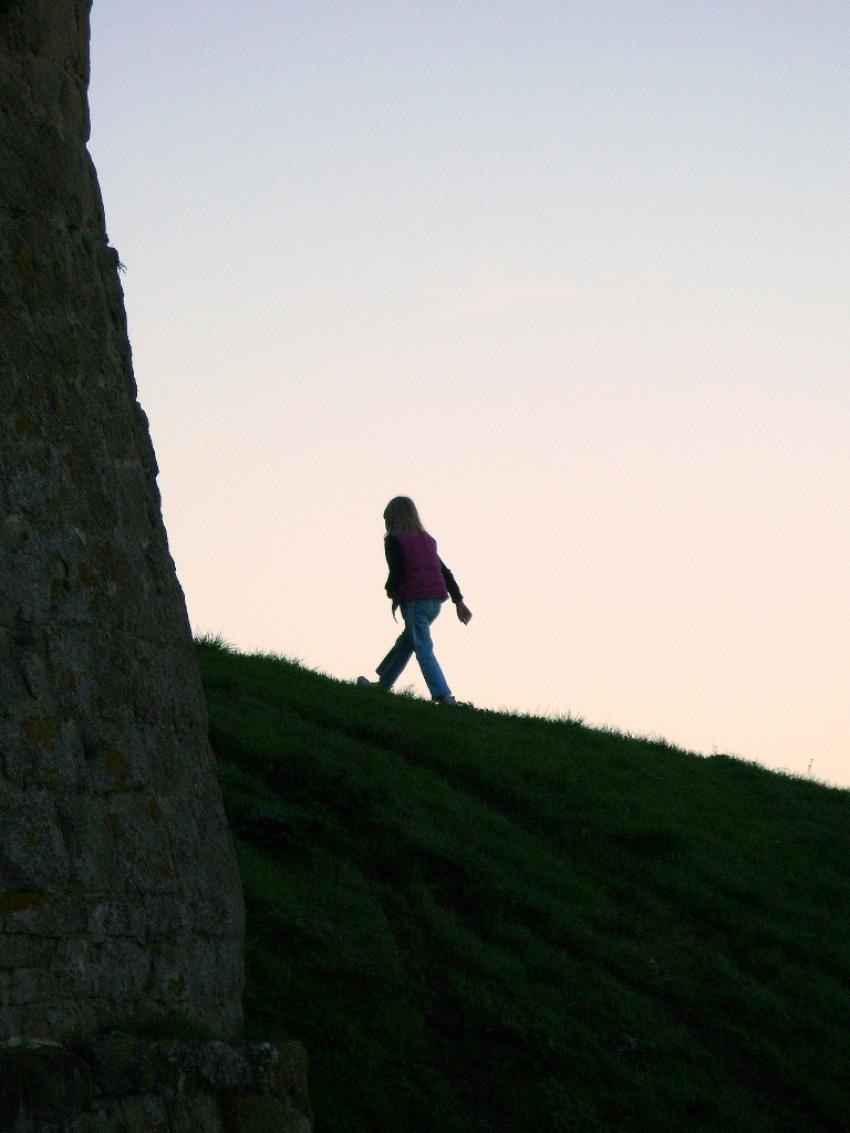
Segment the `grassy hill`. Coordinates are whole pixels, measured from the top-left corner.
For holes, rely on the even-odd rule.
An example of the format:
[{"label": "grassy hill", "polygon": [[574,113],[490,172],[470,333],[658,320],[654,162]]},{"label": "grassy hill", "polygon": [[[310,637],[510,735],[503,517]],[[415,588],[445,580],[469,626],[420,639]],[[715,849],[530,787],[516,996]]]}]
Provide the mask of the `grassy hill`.
[{"label": "grassy hill", "polygon": [[724,757],[696,758],[671,747],[562,722],[445,707],[335,681],[277,658],[238,655],[216,642],[200,641],[198,650],[228,815],[235,835],[248,907],[246,1027],[256,1037],[298,1037],[308,1044],[318,1133],[543,1133],[745,1131],[850,1131],[850,794]]}]

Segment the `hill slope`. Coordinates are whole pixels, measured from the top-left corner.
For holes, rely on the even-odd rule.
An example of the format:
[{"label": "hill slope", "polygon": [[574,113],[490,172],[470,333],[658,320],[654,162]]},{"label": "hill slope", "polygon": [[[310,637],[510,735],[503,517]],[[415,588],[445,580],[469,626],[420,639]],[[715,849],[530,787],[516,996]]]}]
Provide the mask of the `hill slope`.
[{"label": "hill slope", "polygon": [[334,681],[277,658],[237,655],[218,643],[201,641],[198,649],[228,814],[236,839],[248,911],[246,1017],[254,1035],[302,1038],[311,1051],[311,1083],[319,1133],[443,1133],[642,1131],[846,1131],[850,1126],[850,795],[724,757],[703,758],[580,725],[448,708]]}]

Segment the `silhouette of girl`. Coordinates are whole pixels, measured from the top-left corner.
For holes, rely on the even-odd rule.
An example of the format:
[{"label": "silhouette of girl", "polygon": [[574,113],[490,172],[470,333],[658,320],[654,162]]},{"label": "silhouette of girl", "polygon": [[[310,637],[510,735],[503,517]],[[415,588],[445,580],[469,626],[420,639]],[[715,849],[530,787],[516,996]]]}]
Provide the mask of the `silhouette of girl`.
[{"label": "silhouette of girl", "polygon": [[424,528],[414,503],[409,497],[399,496],[390,500],[384,512],[386,529],[385,550],[389,571],[385,589],[392,602],[393,615],[400,608],[405,628],[376,670],[379,679],[376,683],[361,675],[356,682],[361,685],[375,684],[387,690],[391,689],[411,657],[415,655],[434,703],[453,705],[457,704],[434,653],[430,627],[447,598],[451,597],[459,620],[466,626],[473,616],[465,604],[454,576],[437,555],[437,542]]}]

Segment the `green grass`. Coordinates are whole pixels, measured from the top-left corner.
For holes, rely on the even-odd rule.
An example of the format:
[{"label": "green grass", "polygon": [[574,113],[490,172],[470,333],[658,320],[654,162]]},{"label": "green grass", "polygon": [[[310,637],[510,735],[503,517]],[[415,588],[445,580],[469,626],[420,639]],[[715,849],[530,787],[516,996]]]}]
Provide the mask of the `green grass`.
[{"label": "green grass", "polygon": [[850,794],[722,756],[707,758],[575,723],[447,708],[333,680],[276,657],[238,655],[219,642],[201,640],[198,649],[227,812],[234,832],[246,896],[246,1028],[257,1038],[300,1038],[309,1046],[317,1133],[532,1133],[776,1131],[848,1133],[850,1129]]}]

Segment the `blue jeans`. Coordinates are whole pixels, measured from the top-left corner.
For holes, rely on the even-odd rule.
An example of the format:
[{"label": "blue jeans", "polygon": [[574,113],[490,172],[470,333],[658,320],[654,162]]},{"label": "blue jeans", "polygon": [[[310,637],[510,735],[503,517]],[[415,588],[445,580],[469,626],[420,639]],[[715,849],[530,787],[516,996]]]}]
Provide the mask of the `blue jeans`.
[{"label": "blue jeans", "polygon": [[398,678],[414,652],[433,700],[451,695],[449,687],[434,653],[430,630],[430,626],[440,612],[442,603],[439,599],[415,599],[399,604],[405,628],[376,670],[380,685],[389,690]]}]

